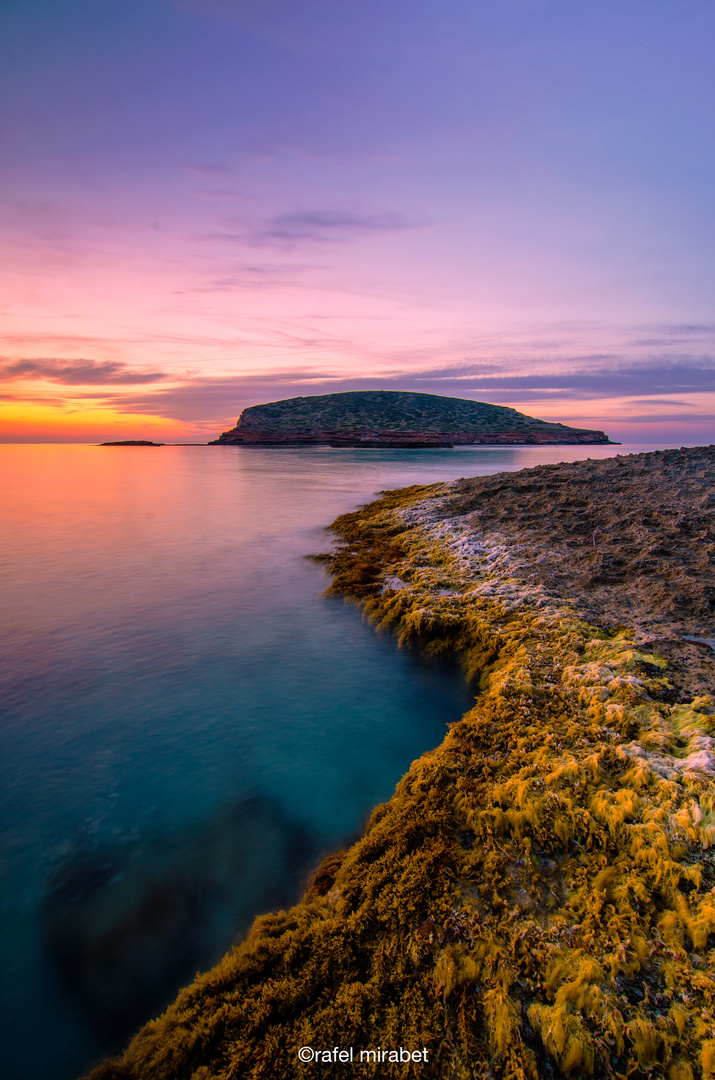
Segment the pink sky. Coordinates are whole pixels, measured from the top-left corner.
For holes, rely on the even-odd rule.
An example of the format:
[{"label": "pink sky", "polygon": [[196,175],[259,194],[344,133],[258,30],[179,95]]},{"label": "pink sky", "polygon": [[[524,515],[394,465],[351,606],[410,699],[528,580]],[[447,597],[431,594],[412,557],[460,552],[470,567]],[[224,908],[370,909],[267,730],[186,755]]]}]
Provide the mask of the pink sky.
[{"label": "pink sky", "polygon": [[579,12],[563,2],[448,3],[439,10],[424,0],[412,16],[398,0],[355,8],[312,0],[299,13],[281,0],[262,13],[246,2],[128,4],[115,11],[72,0],[60,20],[39,0],[47,17],[39,23],[22,4],[5,14],[8,60],[5,129],[11,151],[2,167],[0,439],[99,440],[116,436],[205,441],[231,425],[246,405],[301,394],[365,388],[409,389],[502,403],[540,417],[604,430],[621,442],[711,442],[715,428],[715,315],[712,309],[712,77],[706,45],[714,23],[711,5],[658,3],[659,22],[646,0]]}]

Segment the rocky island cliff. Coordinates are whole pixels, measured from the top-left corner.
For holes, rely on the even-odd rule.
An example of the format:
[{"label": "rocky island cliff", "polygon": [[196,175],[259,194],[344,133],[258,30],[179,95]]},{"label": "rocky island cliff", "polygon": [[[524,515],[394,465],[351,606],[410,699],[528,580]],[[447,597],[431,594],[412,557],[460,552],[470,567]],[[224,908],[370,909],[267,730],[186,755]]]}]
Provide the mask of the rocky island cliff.
[{"label": "rocky island cliff", "polygon": [[529,417],[511,408],[463,399],[399,391],[355,391],[351,392],[293,398],[247,408],[242,412],[235,427],[215,440],[210,445],[322,445],[360,447],[447,447],[466,444],[604,444],[610,441],[603,431],[574,428]]},{"label": "rocky island cliff", "polygon": [[[546,1078],[710,1080],[715,1069],[715,446],[555,465],[393,492],[332,524],[339,546],[325,557],[336,593],[355,599],[375,626],[427,655],[458,658],[479,692],[475,706],[452,727],[441,745],[414,762],[388,802],[376,808],[359,841],[321,862],[297,906],[257,919],[247,939],[212,970],[195,978],[164,1015],[144,1027],[121,1056],[96,1068],[93,1080],[241,1080],[429,1076],[453,1080],[542,1080]],[[352,1047],[356,1054],[380,1048],[393,1056],[344,1062],[332,1054]],[[397,1050],[422,1053],[406,1066]]]}]

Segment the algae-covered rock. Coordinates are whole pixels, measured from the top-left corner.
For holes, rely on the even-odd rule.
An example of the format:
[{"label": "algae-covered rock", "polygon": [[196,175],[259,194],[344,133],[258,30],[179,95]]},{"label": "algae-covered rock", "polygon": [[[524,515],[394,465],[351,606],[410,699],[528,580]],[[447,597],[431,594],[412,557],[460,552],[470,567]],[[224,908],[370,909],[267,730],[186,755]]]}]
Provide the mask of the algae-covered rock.
[{"label": "algae-covered rock", "polygon": [[[715,1075],[715,793],[710,758],[715,725],[715,660],[685,636],[712,637],[715,447],[560,466],[395,492],[333,523],[339,546],[328,557],[335,591],[356,599],[374,625],[432,656],[457,656],[481,692],[474,707],[453,727],[440,747],[415,761],[390,801],[376,809],[357,844],[324,860],[300,904],[256,921],[245,942],[182,992],[170,1010],[139,1032],[123,1056],[96,1069],[94,1079],[193,1080],[283,1077],[422,1076],[511,1080],[547,1077],[705,1079]],[[615,552],[614,525],[622,531],[621,570],[581,588],[588,546]],[[642,586],[635,552],[639,536],[647,541],[651,591]],[[647,510],[633,514],[635,491],[648,491]],[[356,1064],[341,1062],[337,1053],[352,1050]],[[406,1065],[399,1051],[421,1054]]]}]

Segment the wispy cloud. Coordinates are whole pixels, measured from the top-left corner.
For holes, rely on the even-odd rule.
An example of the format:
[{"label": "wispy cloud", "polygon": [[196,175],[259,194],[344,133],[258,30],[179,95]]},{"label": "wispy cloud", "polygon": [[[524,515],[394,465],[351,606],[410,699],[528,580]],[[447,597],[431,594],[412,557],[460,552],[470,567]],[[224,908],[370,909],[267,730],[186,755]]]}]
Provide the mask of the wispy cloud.
[{"label": "wispy cloud", "polygon": [[0,391],[0,401],[24,405],[40,405],[53,407],[57,407],[58,401],[56,397],[50,396],[32,395],[25,393],[15,393],[11,391]]},{"label": "wispy cloud", "polygon": [[715,323],[688,323],[668,324],[662,324],[661,330],[673,336],[682,337],[699,337],[704,335],[715,334]]},{"label": "wispy cloud", "polygon": [[709,340],[715,336],[715,324],[705,323],[691,323],[673,324],[665,323],[646,328],[646,336],[634,338],[629,344],[644,347],[667,347],[679,342],[691,342],[704,339]]},{"label": "wispy cloud", "polygon": [[229,165],[225,162],[205,162],[203,163],[195,163],[189,166],[190,171],[195,174],[204,177],[211,177],[228,176],[232,173]]},{"label": "wispy cloud", "polygon": [[[334,379],[324,373],[305,371],[300,373],[290,372],[221,378],[199,377],[187,380],[178,385],[162,388],[155,392],[116,395],[115,405],[123,409],[194,422],[198,418],[215,418],[236,417],[242,409],[249,405],[309,393],[327,393],[343,388],[343,379]],[[368,388],[348,385],[345,389]]]},{"label": "wispy cloud", "polygon": [[604,422],[622,423],[625,421],[630,424],[675,423],[702,424],[706,423],[712,425],[715,421],[715,414],[711,413],[683,412],[658,412],[642,414],[629,414],[625,417],[601,418]]},{"label": "wispy cloud", "polygon": [[36,380],[40,379],[70,386],[95,385],[134,385],[156,383],[167,378],[166,374],[156,371],[138,371],[130,369],[126,364],[116,361],[97,361],[81,358],[67,360],[63,359],[43,357],[39,358],[26,358],[0,363],[0,381]]},{"label": "wispy cloud", "polygon": [[362,233],[369,233],[404,230],[415,226],[396,213],[360,214],[329,211],[310,211],[283,213],[272,218],[268,227],[258,234],[268,240],[291,240],[344,241]]},{"label": "wispy cloud", "polygon": [[259,290],[274,289],[295,283],[306,270],[316,270],[315,264],[292,261],[290,265],[266,262],[261,264],[257,263],[231,264],[220,277],[206,278],[201,284],[181,290],[178,294],[205,293],[221,293],[236,290]]},{"label": "wispy cloud", "polygon": [[307,243],[330,244],[342,244],[351,242],[361,236],[401,231],[420,227],[417,223],[399,214],[390,212],[366,213],[318,209],[280,213],[256,224],[240,224],[237,228],[211,234],[210,239],[242,243],[255,247],[268,247],[291,248]]},{"label": "wispy cloud", "polygon": [[238,196],[236,190],[231,188],[221,188],[216,187],[212,188],[206,188],[192,191],[192,195],[197,198],[208,200],[215,200],[234,199]]},{"label": "wispy cloud", "polygon": [[612,368],[580,369],[569,370],[568,361],[564,361],[566,370],[545,373],[541,372],[513,375],[504,372],[499,374],[485,374],[483,367],[467,365],[457,368],[436,369],[412,375],[414,383],[438,383],[443,386],[451,382],[463,392],[469,390],[509,392],[522,400],[526,392],[534,399],[541,397],[575,399],[692,393],[715,391],[715,360],[709,357],[697,358],[688,357],[681,362],[667,361]]}]

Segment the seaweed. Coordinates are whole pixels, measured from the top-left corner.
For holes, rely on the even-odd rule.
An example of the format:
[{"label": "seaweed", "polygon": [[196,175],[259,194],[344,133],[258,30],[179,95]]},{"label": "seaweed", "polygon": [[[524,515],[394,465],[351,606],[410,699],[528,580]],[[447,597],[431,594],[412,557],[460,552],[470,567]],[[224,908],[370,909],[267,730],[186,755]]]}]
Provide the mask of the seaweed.
[{"label": "seaweed", "polygon": [[[667,659],[638,645],[632,628],[603,629],[514,573],[508,551],[469,530],[450,502],[459,484],[394,492],[333,524],[338,546],[327,558],[334,579],[331,589],[359,603],[375,627],[430,655],[456,657],[481,691],[474,707],[451,727],[443,743],[414,762],[389,801],[375,809],[362,836],[350,849],[323,860],[299,905],[258,919],[245,941],[183,991],[164,1015],[143,1028],[120,1057],[97,1067],[91,1080],[226,1080],[317,1075],[316,1065],[298,1061],[299,1047],[425,1047],[429,1055],[420,1075],[509,1080],[544,1077],[707,1079],[715,1075],[715,796],[709,755],[715,723],[715,702],[706,694],[675,705],[662,692],[670,674]],[[417,1065],[361,1062],[361,1076],[417,1076]],[[344,1064],[320,1065],[320,1076],[345,1076]]]}]

